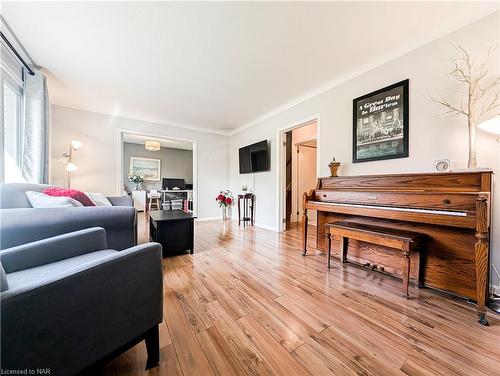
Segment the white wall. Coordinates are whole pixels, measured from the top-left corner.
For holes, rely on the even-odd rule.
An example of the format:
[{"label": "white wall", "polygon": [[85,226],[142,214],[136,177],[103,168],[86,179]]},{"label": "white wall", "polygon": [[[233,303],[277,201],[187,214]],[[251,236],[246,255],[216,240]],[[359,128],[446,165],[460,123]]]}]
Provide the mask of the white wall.
[{"label": "white wall", "polygon": [[146,150],[143,144],[123,142],[123,182],[130,192],[136,185],[128,180],[128,175],[130,171],[130,157],[137,157],[161,159],[161,175],[159,181],[144,181],[143,188],[147,190],[154,189],[162,189],[162,178],[179,178],[184,179],[186,183],[192,183],[193,177],[193,151],[175,148],[162,147],[157,151],[152,151]]},{"label": "white wall", "polygon": [[[277,210],[278,191],[277,184],[278,163],[276,150],[278,145],[277,130],[316,114],[320,114],[319,151],[320,176],[328,176],[328,164],[333,156],[342,163],[340,175],[349,175],[383,173],[432,171],[433,160],[445,157],[455,159],[455,168],[465,168],[467,163],[467,130],[465,117],[438,117],[442,109],[428,100],[429,95],[441,92],[449,97],[454,89],[454,84],[447,75],[451,68],[447,59],[456,55],[456,51],[451,43],[459,43],[471,51],[486,51],[488,47],[497,44],[500,37],[500,12],[496,12],[441,39],[432,42],[375,69],[361,75],[240,132],[232,136],[230,142],[230,185],[234,188],[245,182],[246,176],[238,174],[238,147],[265,139],[271,140],[271,169],[267,172],[255,174],[256,212],[256,223],[265,227],[277,229],[279,220]],[[352,99],[401,80],[410,78],[410,133],[409,158],[352,164]],[[480,165],[492,168],[496,174],[500,174],[500,145],[491,134],[478,132],[478,160]],[[493,208],[492,243],[492,261],[500,270],[500,204],[496,203]],[[500,75],[500,54],[497,48],[491,67],[491,73]],[[494,195],[500,198],[500,184],[494,184]],[[380,48],[385,44],[381,35]],[[494,283],[498,285],[498,279],[494,277]]]},{"label": "white wall", "polygon": [[228,187],[228,148],[229,138],[226,136],[141,121],[78,110],[52,105],[51,110],[51,131],[50,135],[51,147],[50,165],[51,171],[51,184],[66,186],[66,175],[63,164],[56,162],[67,149],[70,140],[77,139],[83,142],[83,148],[74,153],[74,162],[80,168],[72,175],[72,187],[86,191],[102,192],[108,195],[115,195],[122,192],[117,192],[118,167],[118,129],[122,129],[157,134],[166,138],[171,137],[197,140],[198,200],[198,218],[204,218],[220,216],[220,212],[214,198],[217,192]]}]

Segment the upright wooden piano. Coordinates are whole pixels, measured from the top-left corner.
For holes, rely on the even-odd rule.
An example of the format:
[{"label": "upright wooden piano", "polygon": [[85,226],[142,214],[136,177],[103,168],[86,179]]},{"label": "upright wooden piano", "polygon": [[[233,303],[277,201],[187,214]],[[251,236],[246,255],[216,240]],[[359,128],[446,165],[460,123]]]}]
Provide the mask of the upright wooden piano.
[{"label": "upright wooden piano", "polygon": [[[480,324],[487,325],[485,304],[488,294],[489,244],[492,170],[444,173],[428,173],[327,177],[318,179],[316,189],[304,194],[303,203],[303,255],[307,253],[306,244],[308,226],[308,210],[317,210],[317,249],[325,251],[325,224],[346,220],[364,224],[369,224],[414,231],[426,235],[420,254],[420,278],[423,285],[441,290],[476,301]],[[348,241],[349,261],[364,265],[370,265],[389,274],[398,275],[401,258],[400,254],[390,249],[362,242]],[[332,239],[332,257],[338,257],[339,244],[337,239]]]}]

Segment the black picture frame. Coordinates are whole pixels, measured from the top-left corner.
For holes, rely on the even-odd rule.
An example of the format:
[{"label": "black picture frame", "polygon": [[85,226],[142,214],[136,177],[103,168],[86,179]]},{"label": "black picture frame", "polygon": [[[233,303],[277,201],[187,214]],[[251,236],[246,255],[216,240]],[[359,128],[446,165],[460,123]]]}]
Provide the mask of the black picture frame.
[{"label": "black picture frame", "polygon": [[409,78],[378,90],[354,99],[353,104],[353,163],[357,163],[409,157]]}]

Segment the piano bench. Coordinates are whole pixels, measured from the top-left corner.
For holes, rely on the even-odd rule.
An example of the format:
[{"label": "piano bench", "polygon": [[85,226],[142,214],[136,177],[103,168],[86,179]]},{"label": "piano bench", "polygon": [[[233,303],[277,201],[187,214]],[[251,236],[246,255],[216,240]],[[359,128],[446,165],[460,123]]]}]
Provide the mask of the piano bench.
[{"label": "piano bench", "polygon": [[[383,246],[400,250],[402,253],[402,278],[403,282],[402,293],[405,298],[409,297],[410,256],[410,255],[417,246],[424,235],[419,233],[379,226],[358,223],[347,221],[341,221],[325,225],[326,229],[325,233],[328,240],[328,249],[327,258],[328,268],[330,268],[331,252],[331,240],[332,236],[338,236],[340,239],[340,261],[345,264],[347,253],[347,239],[352,239],[369,243]],[[417,286],[419,286],[419,266],[420,262],[418,261],[415,269],[416,281]]]}]

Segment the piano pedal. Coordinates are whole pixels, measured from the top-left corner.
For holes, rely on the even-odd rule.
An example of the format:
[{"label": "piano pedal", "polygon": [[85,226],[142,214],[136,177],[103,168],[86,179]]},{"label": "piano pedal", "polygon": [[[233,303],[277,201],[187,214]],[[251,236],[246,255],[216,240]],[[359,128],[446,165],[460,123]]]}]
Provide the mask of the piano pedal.
[{"label": "piano pedal", "polygon": [[[482,312],[478,312],[478,323],[485,326],[489,326],[489,323],[486,318],[486,314]],[[476,302],[471,299],[467,299],[466,302],[471,305],[472,305],[477,308],[478,306]]]},{"label": "piano pedal", "polygon": [[477,305],[475,301],[469,298],[469,299],[466,300],[466,302],[470,305],[472,305],[477,308]]}]

